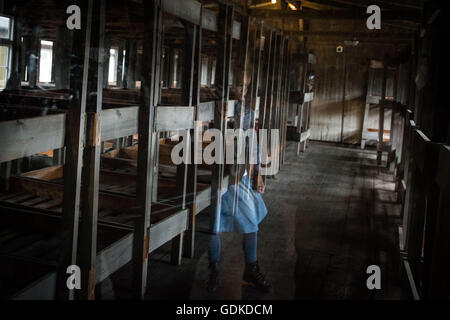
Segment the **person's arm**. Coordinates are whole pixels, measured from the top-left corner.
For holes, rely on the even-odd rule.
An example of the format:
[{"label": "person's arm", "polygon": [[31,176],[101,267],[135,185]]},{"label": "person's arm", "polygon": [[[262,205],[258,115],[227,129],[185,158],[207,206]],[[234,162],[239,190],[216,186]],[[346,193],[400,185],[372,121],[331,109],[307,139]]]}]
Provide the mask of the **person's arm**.
[{"label": "person's arm", "polygon": [[258,192],[262,194],[264,194],[265,190],[265,184],[263,179],[261,175],[260,176],[259,166],[255,166],[257,165],[253,166],[253,183],[254,189]]}]

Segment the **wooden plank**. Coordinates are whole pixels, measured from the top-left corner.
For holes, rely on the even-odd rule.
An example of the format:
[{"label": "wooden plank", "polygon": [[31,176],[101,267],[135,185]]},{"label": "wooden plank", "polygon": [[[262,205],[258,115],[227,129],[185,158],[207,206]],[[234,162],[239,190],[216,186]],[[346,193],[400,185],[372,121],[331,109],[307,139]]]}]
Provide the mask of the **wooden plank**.
[{"label": "wooden plank", "polygon": [[[106,0],[98,0],[93,5],[93,17],[91,27],[91,36],[90,55],[88,74],[89,74],[87,86],[88,90],[86,98],[87,102],[86,109],[87,113],[86,132],[86,142],[84,150],[84,164],[82,180],[83,187],[81,196],[82,204],[82,218],[80,226],[80,242],[79,265],[83,272],[81,276],[81,290],[77,292],[78,298],[90,300],[95,299],[95,281],[97,246],[97,231],[99,200],[99,184],[101,146],[101,114],[103,98],[104,55],[105,45],[105,22]],[[118,77],[123,75],[120,67],[118,73]],[[118,51],[123,55],[123,50]]]},{"label": "wooden plank", "polygon": [[196,197],[195,204],[196,202],[195,209],[195,213],[196,215],[200,213],[204,210],[210,205],[212,200],[211,197],[211,187],[202,185],[202,187],[200,187],[197,183],[197,190],[201,190],[196,193]]},{"label": "wooden plank", "polygon": [[[0,162],[5,162],[26,157],[50,150],[64,147],[65,140],[66,118],[66,114],[58,114],[19,120],[0,122],[0,150],[3,150],[0,154]],[[10,143],[11,134],[14,134],[15,143]]]},{"label": "wooden plank", "polygon": [[101,251],[97,256],[96,263],[95,283],[100,283],[116,271],[122,267],[132,259],[133,233],[130,233]]},{"label": "wooden plank", "polygon": [[366,99],[366,104],[379,104],[381,97],[379,96],[367,96]]},{"label": "wooden plank", "polygon": [[311,134],[311,129],[309,129],[306,131],[301,133],[300,140],[300,142],[303,142],[309,139]]},{"label": "wooden plank", "polygon": [[230,118],[234,117],[235,111],[235,107],[237,103],[237,100],[228,100],[227,103],[227,117]]},{"label": "wooden plank", "polygon": [[28,286],[12,297],[12,300],[54,300],[56,297],[56,290],[55,292],[57,275],[56,272],[50,272]]},{"label": "wooden plank", "polygon": [[[202,28],[209,31],[218,32],[219,28],[218,27],[218,17],[217,13],[211,10],[205,8],[205,9],[202,10]],[[241,23],[238,21],[233,21],[232,34],[233,39],[240,40],[241,28]]]},{"label": "wooden plank", "polygon": [[203,102],[197,105],[197,121],[207,122],[208,121],[213,121],[214,119],[214,110],[216,102],[214,101],[211,101],[207,102]]},{"label": "wooden plank", "polygon": [[200,12],[201,14],[201,3],[195,0],[163,0],[163,4],[164,11],[173,15],[177,17],[198,25],[202,22]]},{"label": "wooden plank", "polygon": [[152,225],[151,230],[151,239],[149,247],[149,254],[155,250],[175,237],[183,233],[187,228],[188,218],[188,214],[189,210],[184,209],[169,217],[157,223]]},{"label": "wooden plank", "polygon": [[191,129],[194,127],[195,111],[195,107],[186,107],[158,106],[156,109],[156,114],[155,118],[156,124],[156,131],[173,131],[187,129]]},{"label": "wooden plank", "polygon": [[308,92],[310,93],[305,93],[304,102],[304,103],[311,102],[314,100],[314,92]]},{"label": "wooden plank", "polygon": [[138,132],[138,111],[139,107],[129,107],[113,109],[103,110],[101,112],[102,123],[101,130],[101,141],[105,141],[123,137],[133,135]]}]

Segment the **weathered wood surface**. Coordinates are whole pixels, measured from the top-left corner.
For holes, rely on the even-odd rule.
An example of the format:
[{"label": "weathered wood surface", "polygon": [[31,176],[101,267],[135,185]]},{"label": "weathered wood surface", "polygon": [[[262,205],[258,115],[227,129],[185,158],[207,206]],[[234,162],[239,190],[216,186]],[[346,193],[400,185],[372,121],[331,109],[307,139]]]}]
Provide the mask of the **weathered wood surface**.
[{"label": "weathered wood surface", "polygon": [[[4,162],[29,156],[50,150],[64,147],[65,143],[66,114],[57,114],[21,120],[13,120],[4,122],[0,122],[0,148],[2,151],[0,154],[0,162]],[[14,135],[15,143],[10,143],[10,135]]]}]

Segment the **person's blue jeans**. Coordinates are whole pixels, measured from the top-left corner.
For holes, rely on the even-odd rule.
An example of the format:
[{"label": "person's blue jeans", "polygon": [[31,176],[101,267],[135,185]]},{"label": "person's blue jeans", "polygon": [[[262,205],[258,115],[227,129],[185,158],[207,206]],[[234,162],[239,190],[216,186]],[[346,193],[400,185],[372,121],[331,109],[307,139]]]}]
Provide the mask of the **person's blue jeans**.
[{"label": "person's blue jeans", "polygon": [[[255,263],[257,260],[257,232],[252,233],[243,234],[243,247],[245,258],[246,263]],[[220,233],[214,234],[211,237],[209,249],[209,262],[214,263],[219,262],[220,258],[221,242]]]}]

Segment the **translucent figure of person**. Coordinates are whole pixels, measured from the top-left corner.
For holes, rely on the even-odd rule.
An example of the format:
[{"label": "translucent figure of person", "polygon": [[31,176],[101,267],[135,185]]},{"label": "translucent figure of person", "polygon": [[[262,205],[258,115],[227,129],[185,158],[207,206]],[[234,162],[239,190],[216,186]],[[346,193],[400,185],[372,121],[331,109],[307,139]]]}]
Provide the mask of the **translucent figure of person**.
[{"label": "translucent figure of person", "polygon": [[[260,271],[257,256],[257,244],[258,226],[267,214],[267,209],[261,195],[265,190],[265,184],[259,172],[259,158],[258,145],[255,143],[247,148],[258,161],[256,165],[228,166],[230,177],[229,187],[222,192],[222,196],[220,210],[216,213],[214,229],[210,241],[209,252],[209,275],[207,286],[208,292],[215,292],[219,285],[219,267],[221,247],[221,232],[235,232],[243,235],[243,248],[245,259],[245,270],[243,276],[245,282],[264,292],[270,291],[271,286]],[[240,128],[244,130],[253,129],[255,122],[255,110],[245,102],[243,106],[242,97],[246,97],[249,81],[244,80],[243,74],[235,80],[243,79],[240,83],[236,83],[235,92],[238,102],[235,107],[235,129]],[[252,174],[253,178],[248,178]]]}]

